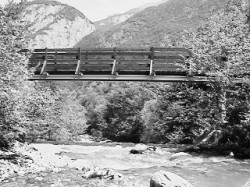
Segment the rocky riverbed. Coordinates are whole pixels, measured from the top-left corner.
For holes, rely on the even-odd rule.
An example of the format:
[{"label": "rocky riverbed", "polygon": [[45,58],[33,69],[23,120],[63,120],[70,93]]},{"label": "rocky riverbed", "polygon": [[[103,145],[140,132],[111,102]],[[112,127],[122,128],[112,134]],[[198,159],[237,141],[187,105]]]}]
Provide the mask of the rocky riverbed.
[{"label": "rocky riverbed", "polygon": [[[8,187],[45,186],[51,187],[72,186],[98,186],[103,187],[107,186],[142,187],[150,186],[150,180],[153,174],[160,170],[174,173],[182,177],[188,181],[195,187],[245,187],[249,186],[250,170],[250,160],[237,160],[231,157],[225,157],[202,155],[192,155],[184,153],[174,153],[172,148],[163,148],[156,146],[156,149],[147,149],[146,145],[118,144],[110,143],[96,144],[92,142],[88,142],[83,145],[62,145],[44,144],[16,145],[14,150],[16,155],[23,155],[10,160],[0,159],[0,186]],[[131,149],[140,150],[146,150],[139,154],[131,154]],[[6,153],[1,152],[1,154],[14,154],[12,153]]]}]

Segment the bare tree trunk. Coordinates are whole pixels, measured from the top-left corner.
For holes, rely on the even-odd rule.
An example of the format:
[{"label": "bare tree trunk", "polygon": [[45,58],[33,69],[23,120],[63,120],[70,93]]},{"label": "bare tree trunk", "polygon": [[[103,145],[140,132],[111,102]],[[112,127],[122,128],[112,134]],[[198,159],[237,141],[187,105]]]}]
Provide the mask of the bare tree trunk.
[{"label": "bare tree trunk", "polygon": [[226,90],[224,85],[223,85],[218,89],[220,89],[218,95],[218,99],[219,115],[219,124],[217,125],[217,129],[221,129],[222,126],[223,128],[224,124],[225,126],[227,113],[226,106],[227,99],[226,96]]}]

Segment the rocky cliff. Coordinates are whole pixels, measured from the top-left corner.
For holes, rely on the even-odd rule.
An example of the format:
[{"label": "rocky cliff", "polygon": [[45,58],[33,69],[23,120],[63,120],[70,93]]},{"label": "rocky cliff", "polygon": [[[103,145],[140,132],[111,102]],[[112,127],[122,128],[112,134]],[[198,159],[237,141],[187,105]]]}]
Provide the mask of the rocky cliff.
[{"label": "rocky cliff", "polygon": [[51,48],[55,48],[72,47],[84,37],[89,34],[95,30],[94,24],[90,21],[79,11],[74,8],[56,1],[44,0],[35,0],[37,1],[28,2],[25,7],[22,16],[23,21],[27,21],[29,23],[28,28],[29,32],[31,33],[29,37],[30,41],[30,48],[44,48],[46,47]]}]

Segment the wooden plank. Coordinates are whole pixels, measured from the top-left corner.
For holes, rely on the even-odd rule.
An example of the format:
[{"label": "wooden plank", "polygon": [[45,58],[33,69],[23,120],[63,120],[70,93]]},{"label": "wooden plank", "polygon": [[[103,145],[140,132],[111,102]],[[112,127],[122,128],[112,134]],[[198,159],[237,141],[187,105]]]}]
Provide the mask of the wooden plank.
[{"label": "wooden plank", "polygon": [[180,47],[154,47],[154,51],[190,51],[188,49]]},{"label": "wooden plank", "polygon": [[[57,67],[55,68],[60,69],[67,69],[65,70],[70,69],[76,69],[77,65],[78,64],[57,64]],[[55,65],[53,64],[47,64],[47,67],[45,68],[50,69],[54,69]]]},{"label": "wooden plank", "polygon": [[[56,51],[54,52],[48,52],[47,55],[49,56],[50,55],[51,56],[56,54],[61,55],[68,55],[73,56],[73,55],[77,56],[78,54],[78,52],[77,51],[71,52],[62,52],[58,51],[60,52]],[[35,52],[37,53],[33,53],[33,55],[38,56],[40,55],[44,55],[46,53],[42,52]]]},{"label": "wooden plank", "polygon": [[119,48],[118,46],[117,51],[119,51],[123,52],[128,51],[149,51],[149,49],[143,48]]},{"label": "wooden plank", "polygon": [[132,61],[118,61],[119,64],[124,65],[148,65],[149,68],[150,62],[148,59],[147,61],[142,62],[144,61],[139,62],[135,61],[131,62]]},{"label": "wooden plank", "polygon": [[84,64],[93,65],[113,65],[113,62],[111,61],[89,61],[89,59],[86,63],[85,61]]},{"label": "wooden plank", "polygon": [[154,64],[153,69],[154,70],[160,70],[164,71],[170,69],[176,69],[177,71],[177,69],[181,70],[185,70],[186,69],[180,66],[173,66],[169,65],[169,66],[162,65],[158,65]]},{"label": "wooden plank", "polygon": [[159,59],[163,60],[172,59],[178,59],[183,60],[183,57],[179,56],[156,56],[155,54],[154,59],[160,60]]},{"label": "wooden plank", "polygon": [[113,59],[87,59],[87,62],[90,63],[111,63],[112,64],[113,63]]},{"label": "wooden plank", "polygon": [[[77,64],[78,61],[77,60],[73,61],[62,61],[64,62],[60,61],[57,60],[57,64],[60,64],[58,65],[63,64]],[[47,64],[54,64],[55,62],[55,60],[47,60]]]},{"label": "wooden plank", "polygon": [[188,72],[186,70],[182,69],[174,68],[162,69],[158,68],[154,68],[153,71],[156,72]]},{"label": "wooden plank", "polygon": [[[60,52],[64,52],[73,51],[77,52],[77,48],[47,48],[47,53],[48,52],[56,52],[56,51]],[[45,48],[41,49],[34,49],[33,53],[34,52],[37,53],[41,52],[45,52],[46,50]]]},{"label": "wooden plank", "polygon": [[123,61],[132,61],[130,62],[135,61],[149,61],[148,56],[144,58],[145,57],[139,56],[117,56],[117,60],[122,62]]},{"label": "wooden plank", "polygon": [[155,56],[179,56],[184,57],[184,59],[188,58],[191,56],[187,53],[183,53],[169,52],[157,52],[159,53],[154,53]]},{"label": "wooden plank", "polygon": [[[64,59],[66,57],[68,58],[69,57],[73,59],[77,59],[78,54],[76,53],[57,53],[57,58],[60,59]],[[34,58],[39,58],[44,57],[45,54],[35,54],[31,57]],[[50,58],[55,58],[55,53],[51,54],[52,53],[47,53],[47,57]]]},{"label": "wooden plank", "polygon": [[118,51],[117,54],[119,56],[147,56],[151,54],[151,52],[149,51]]},{"label": "wooden plank", "polygon": [[141,65],[124,65],[118,64],[116,65],[117,71],[126,70],[148,70],[149,72],[149,67],[146,63],[146,66],[145,64]]},{"label": "wooden plank", "polygon": [[185,65],[186,64],[181,65],[183,64],[173,63],[154,63],[154,67],[181,67]]},{"label": "wooden plank", "polygon": [[86,51],[88,52],[84,51],[81,51],[81,54],[84,55],[88,54],[89,56],[96,55],[103,55],[107,56],[110,55],[110,56],[114,54],[114,51]]},{"label": "wooden plank", "polygon": [[[92,52],[97,51],[114,51],[114,48],[82,48],[81,50],[82,52],[87,51],[91,51],[89,52],[94,51]],[[57,52],[64,51],[78,51],[78,48],[48,48],[48,52],[52,52],[59,51]],[[145,49],[131,48],[117,48],[117,51],[149,51],[149,49],[143,48]],[[44,47],[43,49],[36,49],[32,52],[45,52],[45,51]],[[26,52],[30,50],[28,49],[25,49],[21,50],[21,52]]]},{"label": "wooden plank", "polygon": [[83,70],[91,70],[95,71],[104,70],[105,69],[106,70],[110,70],[110,73],[112,69],[112,65],[101,65],[97,64],[95,65],[82,65],[80,68],[81,72]]},{"label": "wooden plank", "polygon": [[[113,62],[113,60],[107,60],[109,59],[105,60],[93,59],[89,59],[86,63],[86,61],[83,63],[94,64],[112,64]],[[78,62],[78,60],[76,59],[57,59],[57,63],[60,64],[73,64]],[[36,59],[38,60],[35,60],[31,62],[27,63],[29,64],[33,64],[33,63],[35,64],[39,62],[41,60]],[[49,59],[48,58],[47,63],[54,63],[55,59]]]},{"label": "wooden plank", "polygon": [[191,51],[185,48],[154,48],[155,55],[156,54],[165,54],[174,56],[179,55],[181,55],[187,57],[191,57],[192,55]]},{"label": "wooden plank", "polygon": [[[65,64],[63,63],[68,64],[73,64],[78,62],[78,60],[76,59],[59,59],[57,58],[56,60],[58,64]],[[54,63],[55,61],[55,59],[48,59],[48,61],[47,59],[48,63]]]},{"label": "wooden plank", "polygon": [[80,51],[113,51],[114,48],[84,48]]},{"label": "wooden plank", "polygon": [[113,61],[112,55],[87,55],[89,54],[85,55],[86,56],[82,57],[82,59],[87,60],[109,60]]},{"label": "wooden plank", "polygon": [[157,63],[176,63],[185,64],[185,61],[182,59],[155,59],[154,62]]}]

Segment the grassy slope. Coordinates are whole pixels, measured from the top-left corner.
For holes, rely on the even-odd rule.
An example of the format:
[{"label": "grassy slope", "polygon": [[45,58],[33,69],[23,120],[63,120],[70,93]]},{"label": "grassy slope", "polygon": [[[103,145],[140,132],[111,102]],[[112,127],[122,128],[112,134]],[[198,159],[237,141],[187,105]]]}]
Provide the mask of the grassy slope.
[{"label": "grassy slope", "polygon": [[186,29],[191,29],[195,28],[207,19],[211,14],[211,12],[216,11],[219,9],[223,8],[228,0],[171,0],[156,7],[152,7],[148,8],[141,12],[135,15],[126,21],[116,26],[110,30],[102,32],[98,31],[91,34],[84,38],[77,46],[84,47],[109,47],[113,46],[128,47],[132,47],[163,46],[169,41],[168,37],[173,40],[181,36],[182,32]]}]

